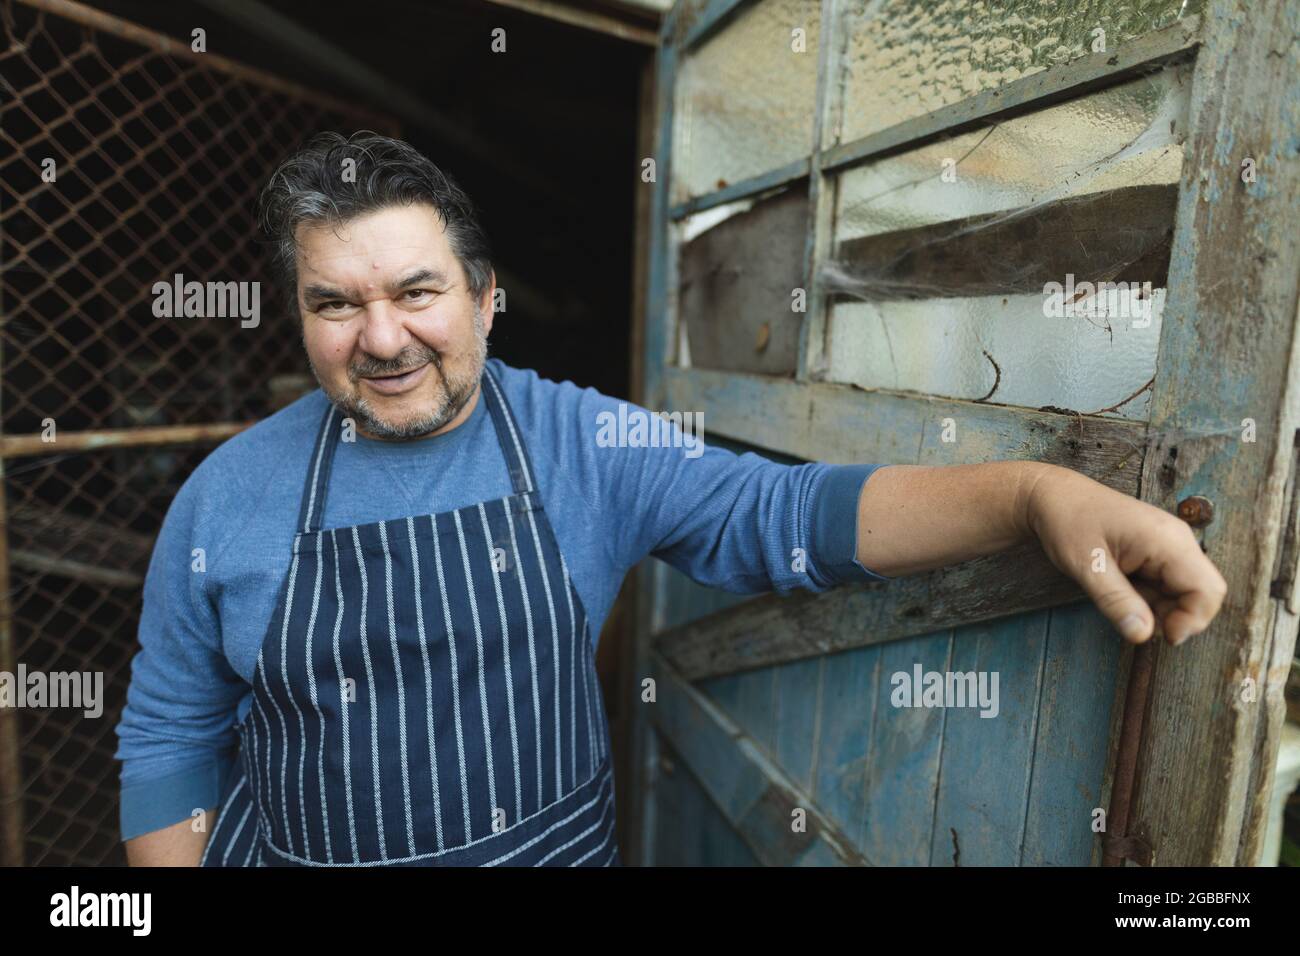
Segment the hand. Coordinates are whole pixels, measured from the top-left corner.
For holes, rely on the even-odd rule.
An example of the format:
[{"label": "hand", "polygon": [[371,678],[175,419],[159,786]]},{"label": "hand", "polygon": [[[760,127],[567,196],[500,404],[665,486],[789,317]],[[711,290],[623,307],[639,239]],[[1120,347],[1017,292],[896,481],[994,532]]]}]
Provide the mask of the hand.
[{"label": "hand", "polygon": [[1127,641],[1140,644],[1159,632],[1174,646],[1203,631],[1219,611],[1228,587],[1222,575],[1205,554],[1190,527],[1177,517],[1118,492],[1073,471],[1055,466],[1044,469],[1035,479],[1027,498],[1027,521],[1055,566],[1076,581]]}]

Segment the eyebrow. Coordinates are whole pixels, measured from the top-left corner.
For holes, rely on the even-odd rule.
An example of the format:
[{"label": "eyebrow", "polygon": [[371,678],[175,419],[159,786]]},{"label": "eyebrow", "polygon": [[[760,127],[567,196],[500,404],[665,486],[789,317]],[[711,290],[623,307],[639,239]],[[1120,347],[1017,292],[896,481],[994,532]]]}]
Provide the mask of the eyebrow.
[{"label": "eyebrow", "polygon": [[[414,270],[388,286],[388,291],[399,291],[421,283],[431,283],[444,286],[448,284],[447,275],[441,270],[429,267],[422,267]],[[335,287],[320,285],[309,285],[303,289],[303,300],[310,305],[336,300],[350,301],[356,294],[356,290],[342,290]]]}]

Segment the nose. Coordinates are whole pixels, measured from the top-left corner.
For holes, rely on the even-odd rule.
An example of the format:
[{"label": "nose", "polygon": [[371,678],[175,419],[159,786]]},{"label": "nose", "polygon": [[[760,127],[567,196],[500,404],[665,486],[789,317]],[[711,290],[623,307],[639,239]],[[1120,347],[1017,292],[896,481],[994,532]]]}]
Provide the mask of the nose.
[{"label": "nose", "polygon": [[381,299],[365,304],[366,320],[357,341],[360,349],[369,355],[382,360],[391,360],[412,342],[412,337],[405,327],[403,314],[390,299]]}]

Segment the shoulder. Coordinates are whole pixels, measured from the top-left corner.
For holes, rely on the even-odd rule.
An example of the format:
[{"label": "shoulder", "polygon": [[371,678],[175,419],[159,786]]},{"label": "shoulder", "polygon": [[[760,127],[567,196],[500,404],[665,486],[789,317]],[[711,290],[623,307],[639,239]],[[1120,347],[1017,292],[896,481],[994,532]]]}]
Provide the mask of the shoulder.
[{"label": "shoulder", "polygon": [[195,524],[210,520],[228,521],[232,514],[247,514],[268,490],[278,486],[284,476],[302,472],[307,468],[321,419],[329,403],[322,391],[317,389],[222,443],[203,460],[184,483],[173,502],[172,509],[179,521],[181,513],[187,513]]},{"label": "shoulder", "polygon": [[226,441],[205,458],[191,477],[201,482],[236,481],[243,483],[259,483],[267,479],[300,451],[310,455],[328,401],[320,389],[316,389]]},{"label": "shoulder", "polygon": [[580,386],[569,380],[559,382],[540,376],[535,370],[513,367],[496,358],[490,358],[486,365],[500,384],[514,414],[525,430],[531,433],[541,432],[558,437],[563,434],[577,438],[585,434],[593,436],[599,423],[598,416],[605,411],[617,413],[620,404],[628,405],[627,401],[609,396],[591,387]]}]

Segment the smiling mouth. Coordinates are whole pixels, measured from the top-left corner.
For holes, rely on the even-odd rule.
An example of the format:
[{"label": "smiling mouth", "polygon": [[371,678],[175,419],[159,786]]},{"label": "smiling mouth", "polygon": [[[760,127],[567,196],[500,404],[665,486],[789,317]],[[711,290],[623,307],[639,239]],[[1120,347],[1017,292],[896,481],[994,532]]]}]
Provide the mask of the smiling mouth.
[{"label": "smiling mouth", "polygon": [[378,376],[365,376],[360,379],[370,388],[384,395],[397,395],[405,392],[413,388],[421,382],[426,375],[431,363],[427,362],[414,368],[398,374]]}]

